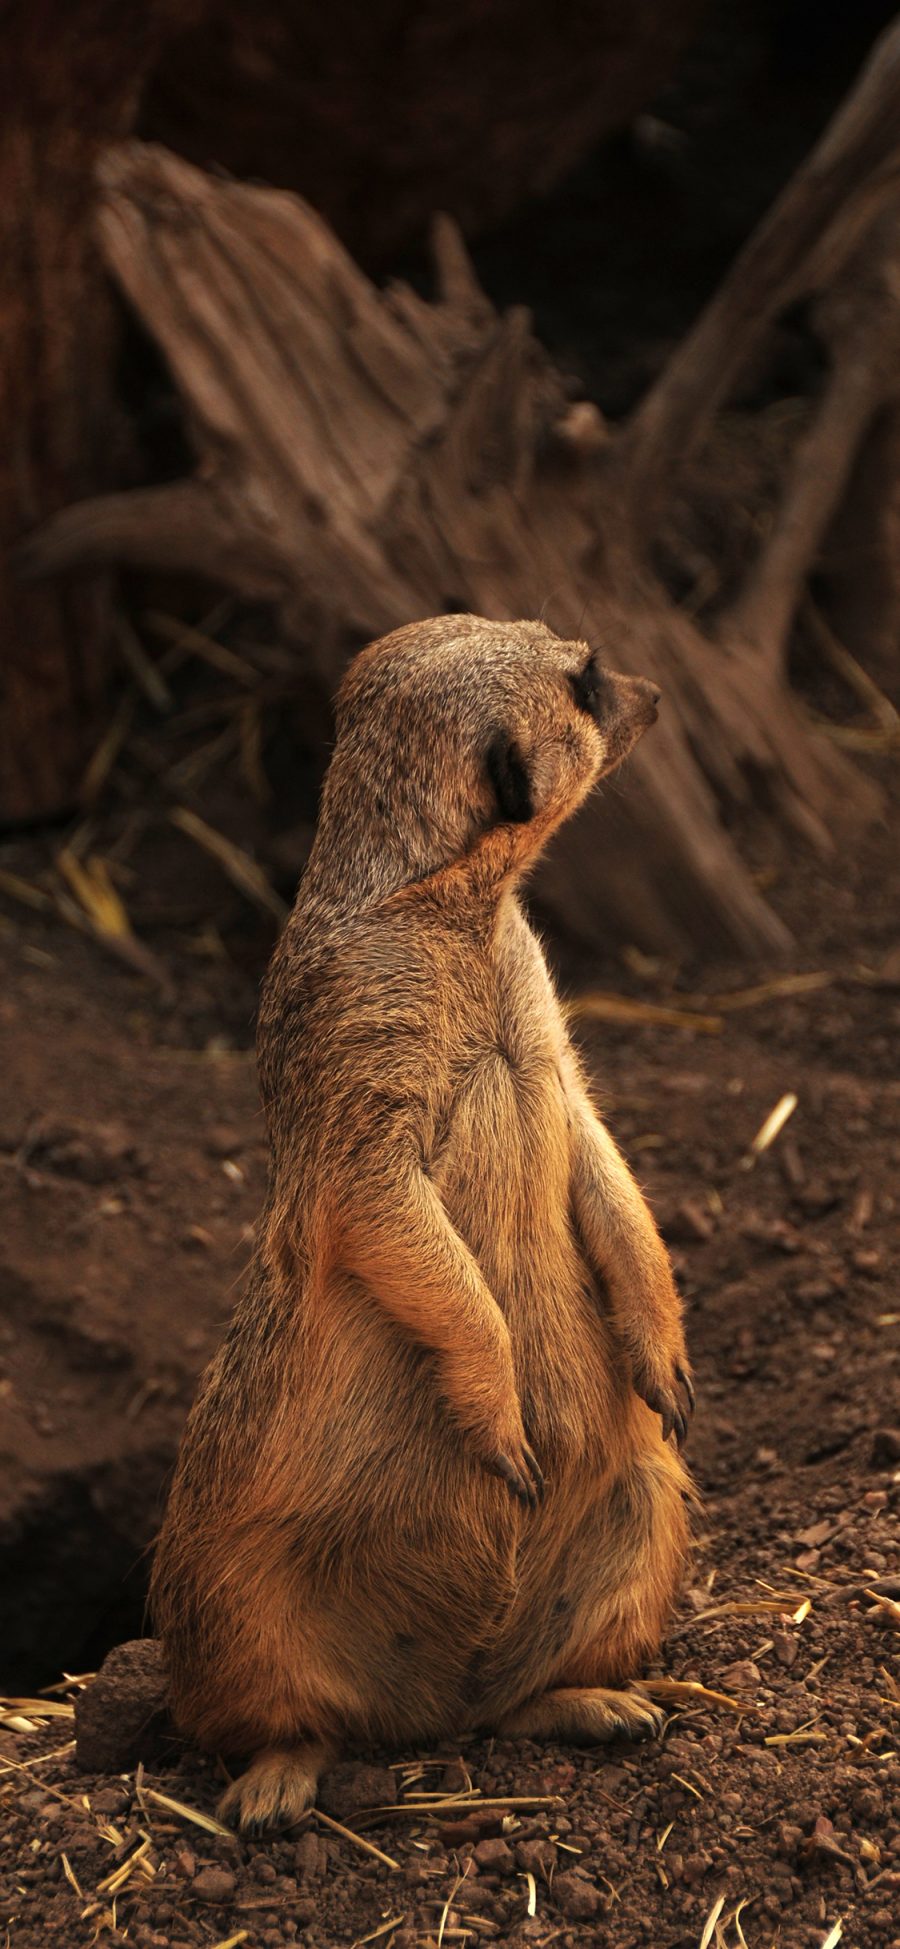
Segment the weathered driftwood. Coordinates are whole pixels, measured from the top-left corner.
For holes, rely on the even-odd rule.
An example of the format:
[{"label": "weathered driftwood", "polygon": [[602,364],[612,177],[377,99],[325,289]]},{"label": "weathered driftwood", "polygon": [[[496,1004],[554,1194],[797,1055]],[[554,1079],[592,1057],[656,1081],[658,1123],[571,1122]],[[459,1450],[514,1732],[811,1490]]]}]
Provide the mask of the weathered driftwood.
[{"label": "weathered driftwood", "polygon": [[106,0],[2,0],[3,56],[0,73],[0,416],[5,435],[0,475],[0,824],[53,817],[74,806],[108,711],[115,631],[112,578],[101,571],[29,588],[15,577],[8,554],[24,533],[76,498],[103,492],[122,478],[129,441],[117,390],[120,317],[94,238],[94,164],[100,151],[134,133],[154,134],[208,165],[302,190],[371,256],[408,246],[442,197],[468,222],[487,224],[570,166],[600,135],[625,124],[665,80],[705,1],[699,0],[539,0],[524,13],[518,0],[424,0],[399,12],[393,0],[320,7],[307,0],[146,0],[131,9]]},{"label": "weathered driftwood", "polygon": [[[626,789],[589,806],[539,882],[540,901],[569,934],[591,944],[608,932],[653,946],[779,951],[790,938],[743,866],[725,822],[755,804],[826,848],[840,819],[872,811],[874,791],[810,725],[790,689],[785,662],[790,628],[862,442],[897,388],[900,302],[900,26],[882,40],[853,94],[736,262],[731,274],[628,424],[612,433],[589,403],[571,404],[521,310],[498,317],[476,283],[456,229],[444,219],[434,227],[438,299],[430,305],[405,288],[375,289],[312,210],[292,195],[210,179],[162,149],[129,145],[106,156],[100,178],[100,240],[109,269],[164,352],[181,395],[198,460],[191,482],[82,504],[58,516],[30,545],[34,572],[114,559],[187,569],[280,606],[286,631],[316,656],[323,683],[332,685],[350,646],[406,620],[457,606],[502,618],[544,612],[559,632],[590,634],[618,667],[656,675],[666,696],[660,728],[636,753]],[[831,372],[796,446],[768,532],[736,598],[702,626],[670,599],[652,565],[691,454],[707,434],[712,415],[781,311],[799,298],[813,298]]]}]

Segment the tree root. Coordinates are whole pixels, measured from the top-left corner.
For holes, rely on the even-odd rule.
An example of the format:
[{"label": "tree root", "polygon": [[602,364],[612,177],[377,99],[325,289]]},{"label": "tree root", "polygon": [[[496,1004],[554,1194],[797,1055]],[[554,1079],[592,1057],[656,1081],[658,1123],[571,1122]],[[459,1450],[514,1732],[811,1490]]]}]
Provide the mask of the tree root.
[{"label": "tree root", "polygon": [[[538,881],[538,900],[562,929],[591,948],[611,934],[676,953],[701,946],[773,956],[791,939],[744,867],[725,820],[755,805],[825,850],[846,818],[871,816],[878,794],[811,725],[787,683],[787,641],[858,455],[878,414],[894,396],[900,321],[900,257],[894,239],[900,177],[900,25],[885,36],[840,113],[738,259],[732,272],[629,423],[615,433],[586,402],[574,409],[522,310],[499,319],[478,284],[457,230],[446,218],[435,226],[438,301],[430,305],[403,287],[379,293],[310,208],[292,195],[211,179],[162,149],[133,145],[110,152],[101,171],[99,233],[108,267],[164,353],[180,392],[198,461],[192,481],[70,508],[28,541],[22,559],[30,574],[111,558],[190,569],[279,605],[286,632],[307,645],[329,685],[357,642],[415,618],[458,607],[506,619],[543,613],[561,634],[589,634],[615,667],[654,675],[666,702],[659,730],[634,755],[625,797],[614,791],[585,810]],[[676,608],[651,570],[652,551],[679,472],[779,311],[801,293],[819,293],[818,325],[831,353],[831,375],[791,463],[771,528],[737,598],[708,630]]]}]

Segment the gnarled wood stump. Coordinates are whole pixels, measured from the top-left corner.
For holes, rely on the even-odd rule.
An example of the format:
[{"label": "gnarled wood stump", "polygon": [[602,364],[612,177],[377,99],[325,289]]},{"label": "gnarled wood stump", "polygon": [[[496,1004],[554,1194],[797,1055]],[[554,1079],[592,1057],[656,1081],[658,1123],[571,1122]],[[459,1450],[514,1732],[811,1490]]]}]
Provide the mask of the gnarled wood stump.
[{"label": "gnarled wood stump", "polygon": [[[806,720],[787,679],[789,630],[863,441],[898,388],[900,340],[900,26],[881,41],[853,94],[737,260],[731,274],[630,421],[611,431],[587,401],[573,406],[520,310],[498,317],[476,284],[455,226],[435,225],[438,298],[430,305],[403,287],[377,291],[312,210],[293,195],[210,179],[163,149],[130,145],[107,155],[100,174],[99,238],[110,270],[165,354],[182,396],[198,463],[191,481],[82,504],[51,521],[27,551],[34,573],[115,559],[185,569],[279,605],[286,631],[314,655],[324,684],[332,686],[352,646],[407,620],[455,607],[506,618],[543,613],[557,630],[598,640],[613,666],[657,676],[666,697],[660,728],[635,754],[627,787],[586,808],[539,881],[540,902],[565,930],[589,944],[610,933],[675,952],[698,947],[776,953],[789,938],[743,864],[728,829],[741,807],[757,806],[825,848],[839,820],[872,812],[874,791]],[[653,564],[684,489],[688,461],[708,436],[712,418],[777,317],[800,298],[812,300],[830,371],[794,449],[768,531],[736,597],[701,621],[673,602]]]}]

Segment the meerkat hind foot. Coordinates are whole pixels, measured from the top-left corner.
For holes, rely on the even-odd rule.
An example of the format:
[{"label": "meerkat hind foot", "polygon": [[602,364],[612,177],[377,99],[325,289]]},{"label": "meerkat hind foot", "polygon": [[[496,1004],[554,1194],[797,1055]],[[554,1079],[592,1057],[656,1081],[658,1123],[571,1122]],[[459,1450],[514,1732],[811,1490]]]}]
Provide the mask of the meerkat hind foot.
[{"label": "meerkat hind foot", "polygon": [[597,1687],[568,1687],[548,1691],[505,1717],[497,1729],[503,1736],[558,1740],[575,1744],[595,1744],[621,1737],[637,1740],[657,1736],[663,1728],[665,1714],[637,1685],[626,1690]]},{"label": "meerkat hind foot", "polygon": [[253,1833],[286,1828],[299,1821],[314,1803],[319,1777],[332,1755],[322,1742],[309,1741],[292,1747],[264,1749],[256,1755],[245,1772],[231,1784],[221,1798],[218,1807],[219,1816],[243,1832]]}]

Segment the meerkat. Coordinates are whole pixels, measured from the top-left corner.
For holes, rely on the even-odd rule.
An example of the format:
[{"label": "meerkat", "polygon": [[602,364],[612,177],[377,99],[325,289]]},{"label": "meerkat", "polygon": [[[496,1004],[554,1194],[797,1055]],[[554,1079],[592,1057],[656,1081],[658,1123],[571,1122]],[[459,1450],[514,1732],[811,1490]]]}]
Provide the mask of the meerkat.
[{"label": "meerkat", "polygon": [[248,1285],[188,1420],[154,1564],[151,1604],[169,1659],[175,1721],[205,1746],[249,1759],[221,1806],[242,1829],[292,1823],[314,1800],[318,1775],[346,1743],[405,1743],[472,1730],[590,1742],[659,1730],[660,1712],[633,1679],[660,1646],[686,1549],[685,1472],[678,1451],[694,1403],[680,1307],[667,1254],[641,1192],[592,1105],[538,941],[519,904],[520,883],[553,832],[655,720],[658,694],[649,681],[608,673],[585,643],[559,640],[546,626],[453,616],[407,626],[359,653],[336,698],[336,735],[314,847],[262,991],[257,1054],[271,1147],[270,1186]]}]

